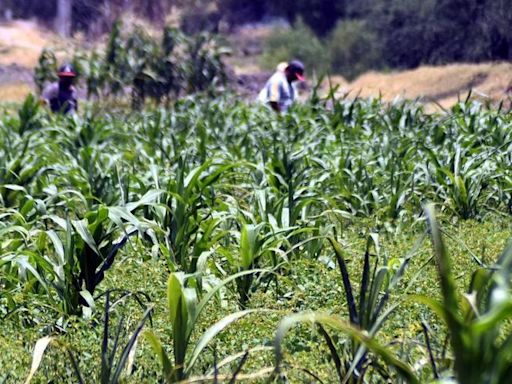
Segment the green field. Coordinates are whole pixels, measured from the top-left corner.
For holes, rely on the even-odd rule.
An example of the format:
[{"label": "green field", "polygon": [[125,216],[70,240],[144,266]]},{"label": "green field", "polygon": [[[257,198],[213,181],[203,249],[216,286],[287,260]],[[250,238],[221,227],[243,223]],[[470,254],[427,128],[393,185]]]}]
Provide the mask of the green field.
[{"label": "green field", "polygon": [[510,292],[512,253],[509,243],[512,220],[512,114],[466,101],[441,114],[425,114],[421,105],[411,102],[383,103],[377,100],[322,99],[316,96],[282,116],[228,94],[215,100],[200,96],[182,98],[166,108],[147,106],[137,113],[115,106],[86,105],[77,117],[50,116],[34,99],[4,109],[0,124],[0,383],[23,383],[33,370],[32,383],[83,383],[227,382],[246,379],[250,382],[394,383],[448,381],[463,383],[508,383],[512,375],[512,299]]}]

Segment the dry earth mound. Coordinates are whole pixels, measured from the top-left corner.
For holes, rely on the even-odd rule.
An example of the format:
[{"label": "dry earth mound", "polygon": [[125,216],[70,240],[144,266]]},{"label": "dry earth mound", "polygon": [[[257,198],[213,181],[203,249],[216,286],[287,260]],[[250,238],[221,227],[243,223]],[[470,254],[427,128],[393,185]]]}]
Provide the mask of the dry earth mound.
[{"label": "dry earth mound", "polygon": [[340,92],[349,93],[349,96],[358,94],[362,97],[376,97],[380,96],[385,100],[391,101],[397,97],[407,99],[418,99],[430,104],[437,104],[447,109],[460,99],[465,98],[471,90],[473,97],[486,101],[497,102],[504,100],[508,102],[512,91],[512,64],[506,63],[485,63],[483,64],[454,64],[443,66],[424,66],[413,70],[389,73],[382,73],[370,72],[362,75],[351,83],[341,82]]}]

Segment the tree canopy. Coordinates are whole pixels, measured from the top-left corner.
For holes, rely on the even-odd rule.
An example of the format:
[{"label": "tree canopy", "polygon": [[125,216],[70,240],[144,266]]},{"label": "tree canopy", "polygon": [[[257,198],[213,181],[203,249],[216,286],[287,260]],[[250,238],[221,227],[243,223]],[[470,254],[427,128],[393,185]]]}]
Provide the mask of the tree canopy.
[{"label": "tree canopy", "polygon": [[[413,67],[423,64],[436,64],[459,61],[474,62],[493,60],[510,60],[512,55],[512,34],[508,31],[512,21],[512,9],[504,0],[360,0],[356,2],[347,0],[254,0],[247,2],[226,0],[66,0],[72,2],[72,29],[88,31],[95,28],[103,32],[110,27],[115,15],[124,10],[131,10],[153,22],[163,23],[166,14],[172,6],[182,6],[185,14],[189,12],[187,20],[189,31],[196,31],[204,28],[213,29],[215,24],[222,21],[233,27],[242,23],[260,21],[274,17],[286,18],[291,24],[301,20],[321,39],[329,39],[332,46],[333,36],[343,36],[343,32],[335,34],[334,29],[339,27],[349,35],[352,27],[357,26],[357,33],[364,36],[375,36],[375,42],[371,47],[374,57],[378,56],[382,67],[401,68]],[[57,0],[2,0],[0,11],[10,10],[14,17],[23,18],[36,17],[49,23],[56,17]],[[189,27],[194,23],[198,24],[197,28]],[[355,47],[351,47],[354,52],[360,51]],[[341,58],[346,54],[339,50]],[[339,25],[344,23],[349,23],[344,27]]]}]

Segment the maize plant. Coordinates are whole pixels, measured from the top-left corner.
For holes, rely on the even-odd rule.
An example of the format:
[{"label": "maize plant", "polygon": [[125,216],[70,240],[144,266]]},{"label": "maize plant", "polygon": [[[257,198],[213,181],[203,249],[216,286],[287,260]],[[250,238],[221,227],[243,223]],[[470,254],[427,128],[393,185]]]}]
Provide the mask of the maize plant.
[{"label": "maize plant", "polygon": [[512,268],[512,243],[508,244],[492,268],[480,268],[472,273],[471,282],[467,293],[462,295],[456,290],[450,259],[437,222],[433,205],[425,207],[431,235],[442,296],[442,303],[427,297],[417,297],[418,301],[425,304],[443,320],[449,332],[451,352],[449,358],[453,363],[451,372],[438,372],[435,363],[435,355],[431,350],[434,376],[448,378],[453,375],[461,383],[504,383],[511,377],[512,335],[508,326],[512,316],[512,301],[509,294]]},{"label": "maize plant", "polygon": [[188,278],[182,273],[173,273],[169,276],[167,294],[168,319],[172,327],[173,357],[169,358],[159,338],[152,331],[146,331],[145,335],[162,367],[165,383],[174,383],[185,379],[191,375],[200,355],[213,338],[231,324],[241,318],[258,310],[246,310],[233,313],[223,318],[214,324],[203,333],[197,341],[192,342],[191,337],[193,332],[198,325],[198,320],[200,315],[217,291],[236,278],[255,271],[251,270],[233,275],[218,284],[199,300],[196,289],[187,285]]},{"label": "maize plant", "polygon": [[[53,381],[72,376],[78,381],[113,382],[268,380],[271,376],[297,381],[343,382],[414,382],[445,379],[469,382],[505,383],[510,376],[509,320],[510,247],[499,258],[495,251],[509,234],[512,205],[512,118],[502,107],[492,109],[466,99],[444,113],[427,113],[419,103],[337,97],[334,87],[325,96],[317,86],[312,99],[294,107],[279,116],[263,106],[251,105],[227,92],[212,99],[210,90],[222,82],[224,52],[216,40],[206,35],[190,37],[168,27],[158,39],[117,23],[103,53],[77,55],[95,97],[103,103],[85,102],[76,116],[52,116],[31,96],[14,112],[10,106],[0,116],[0,320],[2,324],[0,355],[0,381],[22,382],[31,371],[26,360],[27,341],[37,346],[33,354],[37,373]],[[153,312],[142,315],[109,296],[104,313],[97,304],[110,292],[142,292]],[[423,203],[432,201],[446,230],[455,261],[449,260],[430,208],[424,215]],[[42,348],[49,345],[67,346],[76,360],[40,358]],[[141,97],[134,112],[122,95],[135,91]],[[131,318],[146,329],[135,354],[134,344],[142,329],[126,327]],[[423,245],[423,237],[433,237],[435,256]],[[312,333],[297,323],[313,324]],[[430,226],[424,235],[425,215]],[[460,288],[470,286],[465,295]]]}]

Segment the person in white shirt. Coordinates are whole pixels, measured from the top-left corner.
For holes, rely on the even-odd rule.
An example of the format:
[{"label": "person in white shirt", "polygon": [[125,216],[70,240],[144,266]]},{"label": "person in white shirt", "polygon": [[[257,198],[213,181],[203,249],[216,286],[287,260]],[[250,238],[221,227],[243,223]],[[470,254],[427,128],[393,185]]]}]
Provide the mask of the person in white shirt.
[{"label": "person in white shirt", "polygon": [[277,112],[286,112],[288,108],[292,105],[296,98],[296,92],[295,87],[291,84],[297,81],[304,81],[304,67],[303,63],[297,60],[291,60],[284,69],[280,68],[277,70],[267,82],[259,94],[258,99],[261,102],[268,105]]}]

